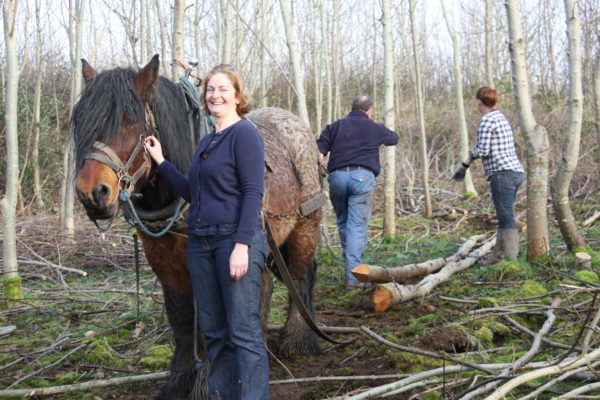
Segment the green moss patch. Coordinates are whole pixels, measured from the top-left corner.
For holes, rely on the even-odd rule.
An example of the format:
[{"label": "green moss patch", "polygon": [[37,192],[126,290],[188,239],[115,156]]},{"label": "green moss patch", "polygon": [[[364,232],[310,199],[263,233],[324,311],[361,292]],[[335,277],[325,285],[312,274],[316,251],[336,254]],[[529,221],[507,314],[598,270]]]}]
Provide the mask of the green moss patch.
[{"label": "green moss patch", "polygon": [[171,345],[163,344],[165,345],[157,345],[150,347],[147,351],[148,356],[141,358],[139,364],[142,366],[153,370],[166,369],[170,365],[171,359],[173,355],[173,349]]},{"label": "green moss patch", "polygon": [[597,273],[593,271],[585,270],[580,270],[574,274],[575,278],[588,282],[593,283],[600,283],[600,278],[599,278]]}]

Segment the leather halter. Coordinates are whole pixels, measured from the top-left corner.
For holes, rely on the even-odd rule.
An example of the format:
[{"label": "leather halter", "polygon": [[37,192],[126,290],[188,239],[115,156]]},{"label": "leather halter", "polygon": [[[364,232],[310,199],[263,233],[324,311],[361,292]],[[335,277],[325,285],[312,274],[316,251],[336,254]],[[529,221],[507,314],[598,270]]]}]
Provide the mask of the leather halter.
[{"label": "leather halter", "polygon": [[[97,152],[89,152],[85,154],[84,159],[88,159],[95,160],[108,166],[116,172],[120,191],[119,200],[125,202],[125,197],[129,197],[138,181],[144,176],[148,176],[151,166],[151,162],[147,154],[144,143],[148,126],[155,132],[157,131],[153,115],[148,105],[145,108],[146,123],[134,150],[125,163],[116,154],[108,145],[97,141],[93,144],[92,149],[104,153],[104,155]],[[144,150],[144,160],[142,164],[131,176],[128,171],[141,150]]]}]

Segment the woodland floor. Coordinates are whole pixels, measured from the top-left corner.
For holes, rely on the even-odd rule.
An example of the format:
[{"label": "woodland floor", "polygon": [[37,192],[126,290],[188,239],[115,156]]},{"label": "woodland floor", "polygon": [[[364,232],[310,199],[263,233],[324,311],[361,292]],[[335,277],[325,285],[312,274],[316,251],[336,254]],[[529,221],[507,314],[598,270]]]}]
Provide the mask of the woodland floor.
[{"label": "woodland floor", "polygon": [[[0,338],[0,390],[65,385],[92,380],[167,370],[172,347],[170,333],[161,305],[160,289],[143,257],[140,309],[145,330],[141,340],[131,339],[136,315],[134,259],[132,241],[123,222],[101,234],[88,222],[82,219],[74,242],[58,235],[56,217],[22,217],[17,228],[20,267],[26,299],[9,309],[0,309],[0,326],[16,325],[16,331]],[[531,339],[511,327],[495,329],[496,317],[487,318],[493,337],[487,337],[480,332],[486,323],[468,316],[480,299],[493,299],[504,305],[532,294],[522,291],[525,282],[537,282],[548,291],[555,289],[573,273],[570,257],[553,226],[553,259],[545,264],[533,265],[521,262],[517,272],[506,273],[476,265],[450,278],[426,298],[397,305],[382,313],[374,313],[371,301],[372,288],[345,290],[342,280],[343,267],[334,227],[330,227],[331,247],[321,249],[318,258],[318,279],[315,289],[316,320],[326,326],[359,328],[363,326],[400,345],[453,353],[491,349],[478,362],[509,361],[530,347]],[[330,398],[397,380],[384,375],[410,374],[442,366],[444,362],[395,350],[359,333],[331,335],[340,340],[357,339],[347,346],[333,345],[322,341],[323,354],[297,356],[291,359],[270,358],[272,399],[277,400],[309,400]],[[442,216],[428,220],[417,215],[398,217],[398,238],[386,241],[381,235],[380,220],[374,219],[364,263],[391,267],[452,255],[465,239],[477,233],[494,231],[489,209],[485,212]],[[165,380],[157,380],[43,397],[49,399],[151,399]],[[287,295],[281,283],[277,281],[269,323],[276,325],[285,322]],[[567,315],[552,339],[570,344],[578,332],[572,328],[574,318]],[[598,222],[585,232],[589,246],[600,249],[600,227]],[[536,315],[522,318],[523,323],[536,332],[545,319]],[[593,200],[577,212],[577,217],[583,219],[600,206]],[[452,393],[438,390],[431,394],[413,397],[423,399],[452,398]],[[49,263],[87,271],[86,276],[50,267]],[[278,332],[272,329],[267,335],[269,348],[276,348]],[[390,399],[406,399],[427,389],[421,387]],[[330,380],[290,381],[327,376]],[[468,300],[472,303],[453,301],[446,298]],[[371,379],[357,379],[364,375],[375,376]],[[586,301],[582,293],[576,301]],[[450,329],[460,325],[464,330]],[[97,333],[90,338],[89,331]]]}]

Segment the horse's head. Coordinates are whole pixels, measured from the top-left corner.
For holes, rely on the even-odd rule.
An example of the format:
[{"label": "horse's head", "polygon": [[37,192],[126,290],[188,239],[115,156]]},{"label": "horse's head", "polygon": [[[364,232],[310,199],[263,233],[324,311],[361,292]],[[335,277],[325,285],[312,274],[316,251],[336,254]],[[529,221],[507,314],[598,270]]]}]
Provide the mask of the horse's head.
[{"label": "horse's head", "polygon": [[159,56],[155,56],[148,64],[139,70],[117,68],[98,74],[86,61],[82,59],[82,72],[87,85],[73,111],[71,119],[71,129],[74,137],[77,173],[75,184],[77,195],[91,219],[105,219],[115,217],[119,210],[119,194],[124,190],[130,194],[138,190],[147,176],[151,165],[143,147],[143,142],[148,129],[146,110],[158,76]]}]

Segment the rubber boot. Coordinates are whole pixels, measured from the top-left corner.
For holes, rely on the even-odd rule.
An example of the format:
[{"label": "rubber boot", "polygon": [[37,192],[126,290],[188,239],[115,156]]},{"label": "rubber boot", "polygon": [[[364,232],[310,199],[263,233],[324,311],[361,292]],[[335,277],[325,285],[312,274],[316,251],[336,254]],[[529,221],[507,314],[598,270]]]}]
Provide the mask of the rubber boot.
[{"label": "rubber boot", "polygon": [[517,229],[499,229],[499,235],[501,235],[503,239],[502,240],[504,244],[504,254],[512,259],[516,260],[518,256],[519,252],[519,233]]},{"label": "rubber boot", "polygon": [[494,247],[492,252],[487,254],[480,262],[480,265],[489,266],[493,265],[499,262],[503,257],[505,253],[505,249],[504,236],[503,232],[506,229],[497,229],[496,243]]}]

